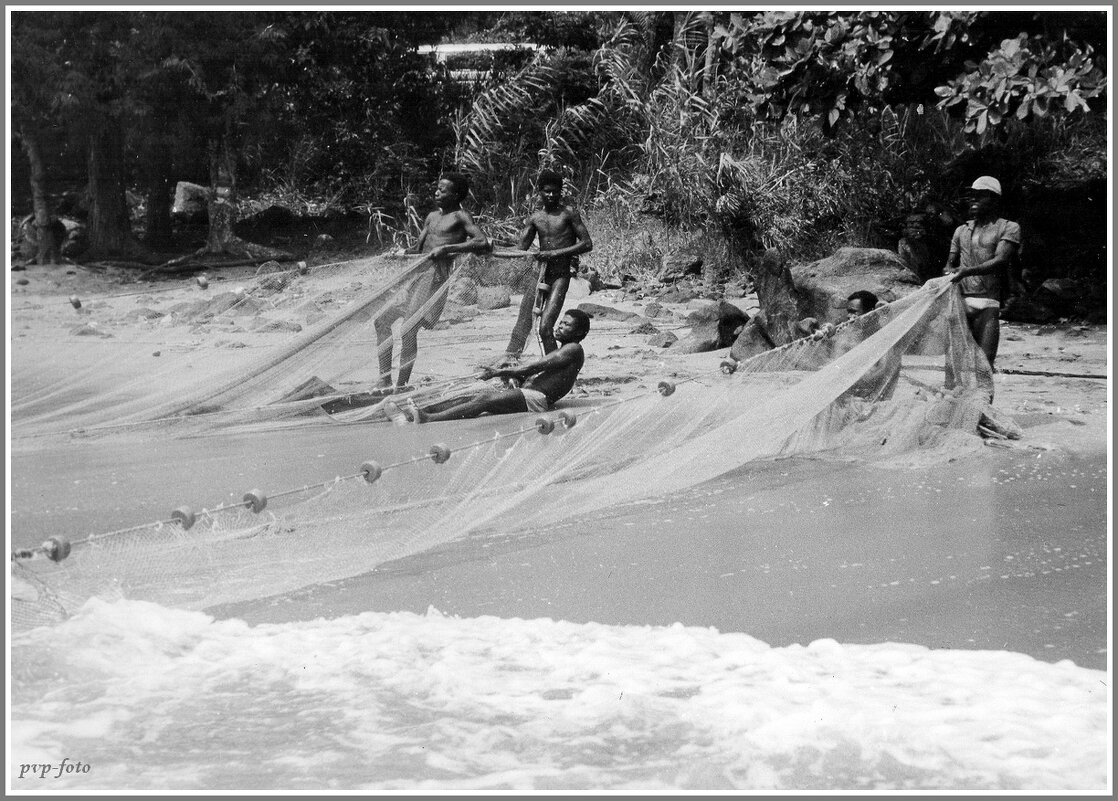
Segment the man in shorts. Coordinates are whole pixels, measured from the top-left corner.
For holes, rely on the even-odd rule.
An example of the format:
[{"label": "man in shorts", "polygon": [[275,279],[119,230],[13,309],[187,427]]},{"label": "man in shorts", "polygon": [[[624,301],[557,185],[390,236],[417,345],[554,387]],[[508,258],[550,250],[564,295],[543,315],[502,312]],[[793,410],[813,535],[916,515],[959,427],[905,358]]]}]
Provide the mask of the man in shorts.
[{"label": "man in shorts", "polygon": [[[401,410],[412,422],[421,423],[478,417],[484,414],[506,414],[524,412],[546,412],[572,389],[585,357],[581,342],[590,331],[590,318],[585,312],[576,309],[567,311],[555,326],[554,337],[559,346],[540,359],[520,367],[482,368],[481,379],[486,380],[493,378],[513,378],[524,382],[520,388],[487,388],[465,395],[443,401],[421,409],[410,398]],[[393,409],[387,409],[390,417],[394,416]],[[386,404],[394,404],[390,399]]]},{"label": "man in shorts", "polygon": [[539,314],[538,331],[544,355],[558,347],[552,334],[565,300],[577,256],[593,249],[592,240],[577,210],[563,202],[563,181],[561,175],[545,169],[538,175],[537,184],[541,207],[526,219],[520,237],[519,248],[526,251],[538,235],[539,251],[533,256],[540,265],[538,281],[524,295],[503,362],[507,364],[515,363],[523,352],[537,309]]},{"label": "man in shorts", "polygon": [[378,343],[379,387],[384,390],[392,390],[391,376],[393,359],[392,324],[397,319],[403,319],[400,349],[400,365],[395,391],[407,390],[418,349],[418,333],[420,326],[431,330],[438,321],[446,301],[446,283],[450,275],[454,254],[486,251],[489,243],[468,212],[460,206],[470,190],[466,176],[450,172],[440,178],[434,196],[437,209],[429,214],[415,245],[406,253],[427,253],[430,257],[430,264],[408,282],[375,321]]},{"label": "man in shorts", "polygon": [[972,335],[993,368],[1000,337],[999,315],[1002,302],[1006,299],[1012,277],[1010,272],[1021,244],[1021,230],[1018,224],[998,215],[1002,193],[1000,182],[991,176],[981,176],[971,185],[969,210],[973,219],[955,229],[944,274],[951,276],[951,281],[959,285],[966,308],[967,322]]}]

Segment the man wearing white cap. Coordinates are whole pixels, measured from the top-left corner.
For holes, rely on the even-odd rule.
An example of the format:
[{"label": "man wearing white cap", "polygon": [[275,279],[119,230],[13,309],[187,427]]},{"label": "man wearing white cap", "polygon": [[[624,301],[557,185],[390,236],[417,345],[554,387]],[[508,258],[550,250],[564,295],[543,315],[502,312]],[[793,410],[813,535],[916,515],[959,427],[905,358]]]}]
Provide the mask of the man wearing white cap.
[{"label": "man wearing white cap", "polygon": [[993,367],[999,342],[999,312],[1009,288],[1009,271],[1021,244],[1021,230],[1018,224],[998,216],[1002,190],[999,180],[989,176],[981,176],[971,185],[969,211],[972,219],[957,228],[953,236],[945,272],[960,288],[964,299],[969,327],[974,338]]}]

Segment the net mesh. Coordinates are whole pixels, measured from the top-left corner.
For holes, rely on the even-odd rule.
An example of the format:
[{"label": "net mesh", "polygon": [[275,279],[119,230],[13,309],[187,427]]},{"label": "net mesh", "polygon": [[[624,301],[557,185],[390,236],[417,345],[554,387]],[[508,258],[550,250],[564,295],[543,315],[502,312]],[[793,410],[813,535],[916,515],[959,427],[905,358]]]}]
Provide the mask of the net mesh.
[{"label": "net mesh", "polygon": [[[361,472],[271,498],[260,513],[239,505],[200,510],[191,528],[169,520],[75,540],[70,557],[58,563],[42,557],[12,561],[12,621],[18,628],[59,619],[92,595],[120,596],[193,609],[257,598],[366,572],[381,564],[460,538],[545,526],[606,507],[684,489],[761,458],[832,451],[881,457],[952,445],[955,437],[972,435],[992,393],[992,372],[968,332],[960,296],[945,279],[845,324],[828,336],[804,339],[754,357],[729,377],[710,370],[711,357],[682,357],[673,365],[678,383],[581,408],[573,426],[551,412],[552,432],[543,435],[531,417],[492,417],[494,435],[456,447],[448,460],[439,464],[425,453],[386,466],[374,482]],[[13,447],[33,448],[42,437],[71,436],[76,428],[102,436],[145,436],[158,443],[183,431],[197,433],[237,426],[314,425],[324,401],[369,385],[377,376],[375,320],[394,312],[428,263],[421,259],[402,268],[374,261],[339,266],[325,275],[297,276],[274,302],[326,308],[328,298],[355,298],[277,346],[209,361],[186,348],[151,370],[150,343],[91,341],[73,350],[66,365],[35,359],[33,340],[13,350]],[[434,382],[421,394],[420,403],[455,392],[473,378]],[[442,299],[409,305],[402,325],[411,325]],[[374,404],[342,414],[374,421],[382,411]],[[144,361],[143,375],[118,351],[94,353],[119,346]],[[325,383],[330,391],[311,399],[299,395]]]}]

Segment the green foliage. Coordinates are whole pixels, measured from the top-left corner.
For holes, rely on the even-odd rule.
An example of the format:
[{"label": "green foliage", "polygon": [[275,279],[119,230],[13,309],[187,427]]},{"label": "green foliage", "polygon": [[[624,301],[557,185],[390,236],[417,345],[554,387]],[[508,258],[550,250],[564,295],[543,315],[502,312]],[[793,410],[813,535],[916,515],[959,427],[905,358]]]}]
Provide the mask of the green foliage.
[{"label": "green foliage", "polygon": [[946,61],[943,56],[969,40],[969,29],[978,14],[974,12],[874,11],[868,12],[805,11],[797,12],[767,12],[749,17],[736,13],[716,29],[728,64],[724,82],[734,99],[749,108],[760,118],[778,119],[788,114],[820,118],[825,129],[830,129],[862,108],[872,110],[911,99],[937,77],[929,65]]},{"label": "green foliage", "polygon": [[1086,100],[1102,96],[1107,82],[1104,73],[1095,63],[1091,46],[1080,47],[1066,38],[1058,43],[1021,34],[1015,38],[1005,40],[980,63],[967,65],[969,70],[936,90],[940,107],[963,109],[967,133],[984,134],[988,127],[995,127],[1011,116],[1023,121],[1033,116],[1042,117],[1060,110],[1069,113],[1091,110]]}]

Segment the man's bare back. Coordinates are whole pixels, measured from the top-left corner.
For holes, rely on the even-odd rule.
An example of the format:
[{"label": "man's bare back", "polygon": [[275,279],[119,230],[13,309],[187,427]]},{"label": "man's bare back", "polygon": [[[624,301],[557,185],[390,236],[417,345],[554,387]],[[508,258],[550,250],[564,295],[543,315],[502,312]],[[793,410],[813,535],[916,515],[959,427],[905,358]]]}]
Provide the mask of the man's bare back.
[{"label": "man's bare back", "polygon": [[553,352],[563,358],[559,366],[530,376],[522,386],[542,393],[553,403],[568,394],[573,387],[577,376],[584,363],[585,355],[581,343],[571,342],[563,345]]}]

